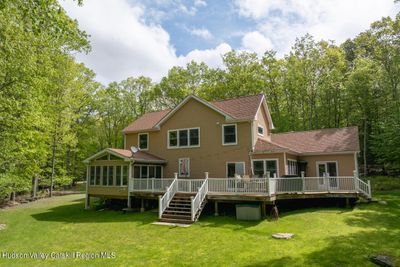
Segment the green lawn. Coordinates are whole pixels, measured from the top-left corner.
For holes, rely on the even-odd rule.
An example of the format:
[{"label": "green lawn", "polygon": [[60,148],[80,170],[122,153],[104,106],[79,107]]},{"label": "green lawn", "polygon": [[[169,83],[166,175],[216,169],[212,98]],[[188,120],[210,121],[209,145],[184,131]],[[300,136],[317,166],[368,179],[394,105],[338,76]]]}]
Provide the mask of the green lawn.
[{"label": "green lawn", "polygon": [[[100,266],[172,265],[177,266],[193,265],[204,266],[336,266],[373,266],[366,257],[371,254],[382,253],[400,257],[400,192],[374,194],[381,199],[387,201],[388,205],[377,204],[360,204],[353,209],[332,208],[305,209],[283,213],[279,221],[240,222],[230,217],[201,217],[199,222],[187,228],[151,225],[157,218],[157,214],[153,212],[122,214],[121,212],[105,211],[83,211],[83,195],[72,195],[43,200],[11,209],[0,210],[0,223],[6,223],[8,228],[0,231],[0,252],[63,252],[67,251],[92,252],[108,251],[117,253],[115,258],[87,260],[82,259],[14,260],[0,258],[0,266],[25,265],[63,266],[88,264]],[[292,232],[297,235],[291,240],[273,240],[270,235],[276,232]]]}]

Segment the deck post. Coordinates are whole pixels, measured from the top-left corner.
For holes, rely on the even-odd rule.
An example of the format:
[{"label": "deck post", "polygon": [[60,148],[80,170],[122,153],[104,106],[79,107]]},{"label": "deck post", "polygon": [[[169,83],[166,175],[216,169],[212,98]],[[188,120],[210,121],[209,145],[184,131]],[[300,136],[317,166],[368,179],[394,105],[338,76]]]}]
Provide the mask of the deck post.
[{"label": "deck post", "polygon": [[145,199],[141,198],[141,205],[140,212],[144,212],[145,211],[144,204],[144,200]]},{"label": "deck post", "polygon": [[358,177],[357,172],[355,169],[353,172],[354,184],[356,193],[357,192],[359,191],[358,184],[358,180],[357,182]]},{"label": "deck post", "polygon": [[372,199],[371,186],[370,180],[366,181],[368,182],[368,197]]},{"label": "deck post", "polygon": [[218,201],[215,201],[214,203],[214,207],[215,211],[214,216],[219,216],[218,209]]},{"label": "deck post", "polygon": [[[131,176],[132,168],[132,162],[130,162],[128,168],[128,182],[127,186],[128,190],[126,191],[128,191],[127,204],[128,209],[132,208],[131,207],[131,199],[130,195],[131,187],[131,178],[132,174]],[[132,190],[133,188],[133,183],[132,185]]]},{"label": "deck post", "polygon": [[263,219],[266,218],[266,202],[264,201],[262,201],[261,206],[261,215]]},{"label": "deck post", "polygon": [[330,188],[329,184],[330,180],[329,173],[325,173],[326,185],[326,186],[328,193],[330,192]]},{"label": "deck post", "polygon": [[303,171],[301,171],[302,185],[303,185],[302,188],[302,192],[304,195],[305,189],[305,172]]}]

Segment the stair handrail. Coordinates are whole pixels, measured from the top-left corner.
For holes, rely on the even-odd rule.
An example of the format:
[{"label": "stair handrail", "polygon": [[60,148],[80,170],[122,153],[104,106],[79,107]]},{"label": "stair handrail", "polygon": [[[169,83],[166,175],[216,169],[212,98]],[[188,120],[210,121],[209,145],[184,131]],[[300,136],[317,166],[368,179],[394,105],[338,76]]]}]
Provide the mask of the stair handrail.
[{"label": "stair handrail", "polygon": [[370,181],[369,180],[366,182],[361,179],[357,177],[356,176],[357,186],[356,190],[362,193],[368,197],[370,199],[372,198],[371,187]]},{"label": "stair handrail", "polygon": [[176,176],[170,186],[166,188],[166,191],[162,197],[160,195],[159,198],[159,218],[161,219],[163,213],[168,206],[175,194],[178,190],[178,180]]},{"label": "stair handrail", "polygon": [[191,197],[191,217],[192,221],[195,221],[195,217],[201,206],[201,205],[206,197],[208,192],[208,177],[206,177],[206,178],[201,186],[198,190],[195,197]]}]

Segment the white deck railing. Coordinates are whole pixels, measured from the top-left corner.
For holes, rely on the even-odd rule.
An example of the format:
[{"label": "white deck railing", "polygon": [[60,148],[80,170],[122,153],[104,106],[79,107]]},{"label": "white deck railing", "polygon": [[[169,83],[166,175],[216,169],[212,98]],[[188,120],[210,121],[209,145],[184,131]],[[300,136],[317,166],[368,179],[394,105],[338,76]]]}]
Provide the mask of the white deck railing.
[{"label": "white deck railing", "polygon": [[265,194],[268,193],[268,178],[251,178],[247,179],[227,178],[209,178],[208,185],[208,191],[211,193],[231,193],[242,194],[257,193],[261,193]]},{"label": "white deck railing", "polygon": [[[365,182],[356,176],[327,177],[305,177],[283,178],[251,178],[247,179],[227,178],[209,178],[207,183],[208,187],[207,189],[208,193],[217,194],[242,194],[267,195],[272,196],[280,194],[301,193],[360,193],[371,199],[371,187],[369,181]],[[159,178],[143,179],[131,178],[130,185],[130,192],[142,191],[153,192],[166,192],[166,187],[172,185],[174,178]],[[205,179],[176,179],[176,192],[193,193],[198,193],[199,189],[203,187]]]},{"label": "white deck railing", "polygon": [[177,193],[178,189],[178,179],[174,178],[172,182],[169,187],[166,188],[166,191],[164,195],[159,197],[159,218],[161,218],[163,213],[168,206],[173,197],[174,197],[175,193]]},{"label": "white deck railing", "polygon": [[179,192],[192,193],[197,193],[199,189],[202,185],[204,181],[204,179],[178,179],[178,190]]},{"label": "white deck railing", "polygon": [[130,185],[130,191],[137,191],[164,192],[166,187],[170,186],[174,179],[175,178],[131,178]]},{"label": "white deck railing", "polygon": [[199,189],[195,197],[191,199],[191,215],[192,221],[195,221],[195,217],[197,213],[201,207],[202,204],[207,195],[209,186],[208,187],[208,183],[209,179],[205,179],[203,183]]}]

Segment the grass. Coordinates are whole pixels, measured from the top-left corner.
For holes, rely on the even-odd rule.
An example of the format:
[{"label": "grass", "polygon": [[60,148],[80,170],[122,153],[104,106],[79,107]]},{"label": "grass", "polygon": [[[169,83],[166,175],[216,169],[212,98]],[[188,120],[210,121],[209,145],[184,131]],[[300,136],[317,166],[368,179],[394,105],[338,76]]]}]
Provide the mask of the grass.
[{"label": "grass", "polygon": [[[190,265],[205,266],[375,266],[367,260],[368,255],[379,253],[400,257],[400,191],[375,193],[378,198],[386,201],[387,205],[376,203],[357,205],[354,209],[334,208],[303,209],[284,213],[278,221],[242,222],[230,217],[202,216],[199,222],[187,228],[163,226],[150,224],[157,219],[157,213],[151,212],[124,214],[112,211],[83,211],[83,195],[71,195],[42,200],[15,208],[0,210],[0,223],[6,223],[8,227],[0,232],[0,266],[68,266],[72,265],[83,266],[88,264],[95,266],[186,266]],[[117,253],[114,259],[54,259],[42,260],[1,258],[3,251],[12,252],[93,252],[108,251]],[[290,240],[276,240],[271,238],[271,234],[278,232],[295,232],[295,237]]]}]

